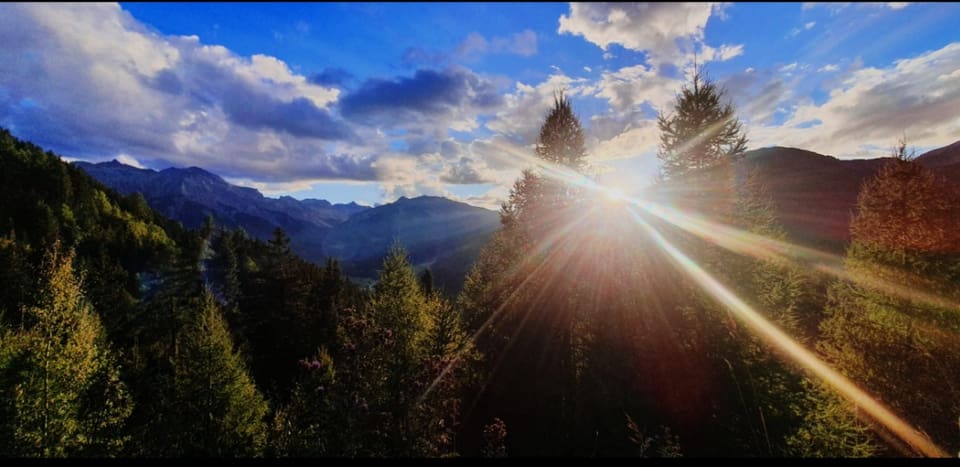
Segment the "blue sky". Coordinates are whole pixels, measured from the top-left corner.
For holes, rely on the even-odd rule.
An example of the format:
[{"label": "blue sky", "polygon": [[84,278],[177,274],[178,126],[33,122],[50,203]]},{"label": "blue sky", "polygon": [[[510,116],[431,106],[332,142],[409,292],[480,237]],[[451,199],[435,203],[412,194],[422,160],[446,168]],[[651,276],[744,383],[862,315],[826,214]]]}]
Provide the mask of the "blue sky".
[{"label": "blue sky", "polygon": [[592,174],[629,192],[645,185],[656,172],[656,112],[668,110],[696,55],[711,77],[724,86],[748,132],[751,147],[794,146],[844,158],[885,156],[901,134],[920,151],[949,144],[960,137],[960,5],[927,3],[815,4],[811,3],[685,4],[450,3],[272,4],[241,3],[3,4],[0,10],[0,127],[73,159],[117,160],[150,168],[199,166],[268,194],[375,204],[423,194],[440,195],[495,208],[533,153],[532,147],[555,90],[566,89],[585,128]]}]

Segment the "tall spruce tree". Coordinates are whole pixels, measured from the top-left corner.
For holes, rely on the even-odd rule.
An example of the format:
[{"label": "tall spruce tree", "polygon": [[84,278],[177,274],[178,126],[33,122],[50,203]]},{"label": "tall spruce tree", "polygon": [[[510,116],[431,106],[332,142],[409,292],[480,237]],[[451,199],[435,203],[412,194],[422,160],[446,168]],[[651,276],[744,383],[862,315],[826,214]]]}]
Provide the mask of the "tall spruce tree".
[{"label": "tall spruce tree", "polygon": [[693,170],[703,170],[727,163],[744,152],[746,148],[747,138],[731,104],[722,102],[725,92],[703,74],[702,69],[695,67],[691,86],[684,86],[677,97],[673,115],[659,114],[658,119],[658,126],[661,133],[658,157],[662,164],[661,177],[668,180],[683,176]]},{"label": "tall spruce tree", "polygon": [[[487,246],[469,277],[458,303],[467,326],[473,332],[487,323],[477,342],[486,362],[481,377],[489,380],[485,394],[470,394],[470,404],[485,404],[481,398],[495,398],[497,405],[472,413],[469,430],[477,432],[493,417],[501,416],[528,445],[517,453],[554,454],[571,452],[571,444],[567,442],[567,429],[573,421],[575,366],[573,349],[575,321],[571,297],[575,274],[561,263],[572,257],[575,246],[570,237],[560,234],[571,230],[586,207],[581,189],[569,181],[554,176],[554,170],[528,169],[516,182],[501,210],[502,229]],[[582,128],[567,97],[558,93],[541,129],[535,152],[539,158],[564,170],[582,171],[586,164],[586,152]],[[532,394],[536,396],[525,403],[520,400]]]},{"label": "tall spruce tree", "polygon": [[[527,169],[515,184],[511,192],[509,200],[502,206],[501,213],[502,220],[505,225],[517,220],[527,220],[528,227],[533,227],[540,230],[540,234],[555,227],[557,220],[557,212],[578,202],[580,191],[573,184],[547,176],[538,171]],[[536,155],[544,161],[566,167],[576,171],[582,171],[586,164],[586,153],[583,130],[569,100],[563,93],[559,92],[554,98],[554,105],[548,114],[541,128],[535,151]]]},{"label": "tall spruce tree", "polygon": [[419,281],[408,261],[405,250],[398,244],[393,246],[385,259],[370,301],[371,318],[386,334],[383,343],[383,409],[391,415],[385,420],[388,436],[387,455],[404,456],[417,454],[410,451],[415,441],[415,428],[412,423],[417,395],[415,386],[422,363],[427,356],[429,337],[433,327],[432,316],[427,310],[428,302],[421,291]]},{"label": "tall spruce tree", "polygon": [[239,355],[235,350],[229,331],[213,297],[206,292],[201,309],[197,310],[179,338],[175,367],[175,405],[182,429],[179,442],[182,456],[248,457],[261,455],[266,439],[266,428],[264,420],[268,410],[266,402],[255,386]]},{"label": "tall spruce tree", "polygon": [[586,155],[583,131],[579,120],[574,113],[570,102],[561,90],[554,98],[554,105],[541,128],[535,151],[538,157],[550,162],[564,165],[573,169],[580,170],[584,168]]}]

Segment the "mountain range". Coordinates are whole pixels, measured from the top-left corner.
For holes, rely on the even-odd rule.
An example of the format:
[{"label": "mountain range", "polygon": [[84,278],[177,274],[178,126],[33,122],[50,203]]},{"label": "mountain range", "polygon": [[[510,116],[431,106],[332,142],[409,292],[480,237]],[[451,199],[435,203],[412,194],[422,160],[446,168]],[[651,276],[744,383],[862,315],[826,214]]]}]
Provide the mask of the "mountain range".
[{"label": "mountain range", "polygon": [[336,257],[347,274],[362,282],[374,279],[384,256],[394,242],[400,242],[407,250],[411,261],[417,268],[430,267],[437,286],[451,292],[457,291],[484,243],[499,226],[499,217],[496,212],[440,197],[401,198],[395,202],[375,207],[362,206],[355,203],[333,204],[325,200],[311,199],[298,200],[288,196],[277,198],[264,197],[257,189],[232,185],[216,175],[197,167],[165,169],[158,171],[133,167],[114,161],[100,163],[74,162],[77,166],[99,181],[125,195],[137,192],[143,195],[150,207],[189,228],[199,228],[210,215],[216,224],[230,229],[243,228],[250,236],[263,240],[272,238],[274,229],[279,227],[290,237],[292,250],[307,261],[322,262],[328,257]]},{"label": "mountain range", "polygon": [[[871,178],[891,158],[859,159],[840,160],[835,157],[794,148],[773,147],[748,151],[742,162],[746,170],[756,170],[760,180],[764,181],[776,206],[778,216],[792,241],[835,252],[841,252],[849,240],[849,225],[851,217],[856,210],[857,198],[862,184]],[[960,182],[960,141],[925,153],[913,159],[951,181]]]},{"label": "mountain range", "polygon": [[[412,263],[419,268],[430,267],[438,286],[449,292],[457,292],[482,247],[500,224],[497,212],[438,197],[403,198],[374,208],[355,204],[332,204],[324,200],[265,197],[256,189],[231,185],[218,176],[197,167],[156,170],[140,169],[112,161],[102,163],[75,162],[77,166],[104,184],[124,194],[140,192],[152,208],[190,228],[198,228],[210,215],[219,226],[242,228],[251,236],[264,240],[271,238],[276,227],[280,227],[291,239],[291,248],[304,259],[319,262],[328,257],[337,258],[347,274],[362,281],[370,281],[375,278],[383,256],[395,241],[407,248]],[[772,197],[779,217],[791,240],[804,245],[840,252],[849,239],[849,224],[861,185],[878,171],[888,158],[844,160],[796,148],[768,147],[747,152],[739,164],[741,169],[756,172]],[[959,142],[920,155],[915,160],[952,180],[960,181],[960,146]]]}]

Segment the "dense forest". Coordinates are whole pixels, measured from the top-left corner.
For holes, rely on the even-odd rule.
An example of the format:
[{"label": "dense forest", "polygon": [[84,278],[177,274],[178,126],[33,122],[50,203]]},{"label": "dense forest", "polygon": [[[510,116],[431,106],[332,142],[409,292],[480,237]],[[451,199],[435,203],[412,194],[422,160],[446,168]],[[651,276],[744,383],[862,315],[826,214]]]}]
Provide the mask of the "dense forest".
[{"label": "dense forest", "polygon": [[[661,175],[642,200],[612,199],[587,176],[589,159],[581,125],[569,100],[560,92],[542,126],[531,166],[516,182],[501,210],[501,227],[484,248],[457,297],[435,289],[429,270],[417,275],[399,242],[383,260],[375,286],[361,287],[346,278],[335,258],[315,265],[292,254],[288,236],[278,228],[268,243],[209,222],[192,231],[152,211],[140,194],[121,196],[51,153],[0,130],[0,455],[15,457],[385,457],[626,456],[649,457],[746,456],[849,457],[947,455],[960,451],[960,389],[955,385],[960,369],[960,192],[932,171],[910,160],[905,141],[878,174],[862,186],[845,255],[828,268],[792,254],[772,254],[768,244],[792,251],[763,180],[737,165],[749,141],[723,91],[698,71],[659,120]],[[769,334],[783,333],[871,398],[856,398]],[[908,425],[910,436],[872,407],[877,405]],[[730,295],[753,313],[733,311]]]}]

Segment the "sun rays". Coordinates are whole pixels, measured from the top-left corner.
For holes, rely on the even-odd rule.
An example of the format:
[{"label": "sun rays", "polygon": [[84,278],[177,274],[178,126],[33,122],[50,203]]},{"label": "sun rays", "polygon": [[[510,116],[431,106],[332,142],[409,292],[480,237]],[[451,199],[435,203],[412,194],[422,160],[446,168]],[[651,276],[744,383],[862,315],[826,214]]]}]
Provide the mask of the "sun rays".
[{"label": "sun rays", "polygon": [[[602,249],[598,235],[630,242],[634,249],[652,245],[663,254],[690,280],[729,311],[767,344],[772,351],[801,368],[862,410],[870,420],[882,428],[881,435],[895,435],[905,452],[945,458],[946,453],[926,436],[821,359],[817,355],[772,323],[678,248],[647,220],[658,219],[732,252],[763,261],[786,262],[905,299],[960,310],[960,305],[934,293],[919,290],[880,278],[876,275],[851,272],[842,257],[750,232],[713,221],[705,217],[649,200],[627,196],[620,188],[603,186],[594,180],[566,167],[514,152],[513,156],[538,168],[542,177],[584,189],[588,199],[601,200],[574,216],[561,215],[555,218],[542,241],[533,245],[527,256],[516,262],[514,273],[527,273],[514,291],[471,337],[476,341],[534,275],[545,273],[544,281],[553,282],[559,268],[574,267],[586,282],[595,279],[594,286],[599,287],[601,265],[592,264],[583,257],[592,249]],[[620,230],[610,232],[611,226],[600,219],[628,219],[637,229],[623,230],[623,222],[616,223]],[[585,237],[577,233],[589,216],[594,233]],[[424,394],[424,398],[457,362],[451,362]],[[517,329],[512,330],[514,338],[526,324],[532,310],[527,310]],[[544,298],[538,295],[533,304]]]},{"label": "sun rays", "polygon": [[947,457],[946,453],[875,399],[859,388],[856,384],[833,369],[810,351],[772,324],[668,241],[662,235],[639,216],[634,209],[629,209],[632,218],[645,229],[658,247],[674,260],[676,265],[713,298],[722,304],[738,318],[749,326],[751,330],[771,346],[831,387],[836,392],[865,411],[876,421],[914,449],[929,457]]}]

